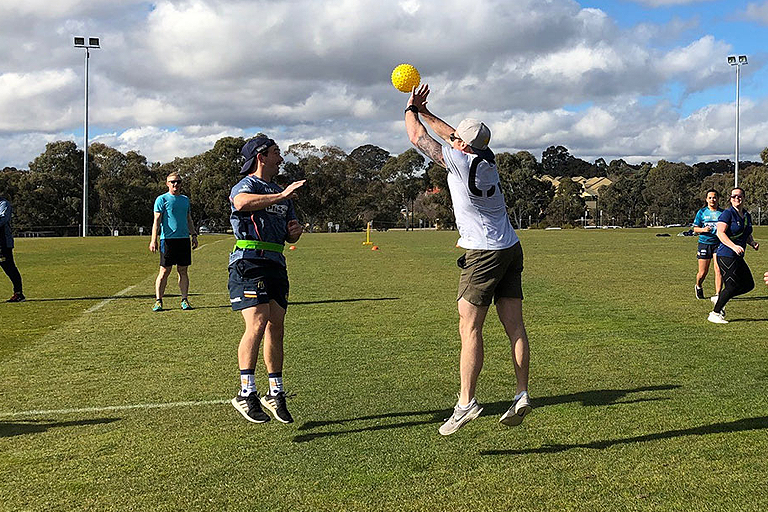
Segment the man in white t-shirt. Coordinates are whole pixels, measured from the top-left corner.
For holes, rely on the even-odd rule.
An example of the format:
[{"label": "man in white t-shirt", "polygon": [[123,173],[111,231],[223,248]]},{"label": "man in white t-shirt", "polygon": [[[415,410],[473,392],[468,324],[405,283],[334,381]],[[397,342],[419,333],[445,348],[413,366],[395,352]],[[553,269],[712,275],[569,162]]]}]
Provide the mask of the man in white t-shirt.
[{"label": "man in white t-shirt", "polygon": [[[528,392],[529,345],[523,321],[521,275],[523,267],[523,256],[520,242],[509,220],[493,153],[488,147],[491,134],[487,126],[476,119],[463,119],[455,129],[431,113],[426,106],[430,88],[424,84],[412,91],[405,113],[405,124],[410,141],[435,162],[448,170],[447,179],[460,238],[457,245],[467,250],[457,263],[462,268],[457,299],[460,322],[461,347],[460,364],[461,385],[458,401],[451,416],[439,429],[440,434],[448,436],[481,414],[482,408],[475,397],[476,382],[482,367],[484,355],[482,329],[491,302],[495,301],[497,312],[511,343],[516,379],[516,395],[508,411],[500,417],[500,423],[509,426],[519,425],[531,408]],[[432,130],[451,146],[443,146],[429,135],[419,116],[423,118]]]}]

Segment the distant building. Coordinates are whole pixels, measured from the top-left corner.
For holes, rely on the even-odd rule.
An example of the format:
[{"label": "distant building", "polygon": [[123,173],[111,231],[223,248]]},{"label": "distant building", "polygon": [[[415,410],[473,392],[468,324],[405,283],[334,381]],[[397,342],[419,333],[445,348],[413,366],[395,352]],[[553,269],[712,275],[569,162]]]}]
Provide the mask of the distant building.
[{"label": "distant building", "polygon": [[[579,183],[582,187],[581,197],[585,200],[585,205],[587,212],[587,223],[594,226],[599,215],[598,205],[599,195],[599,190],[613,183],[609,178],[603,177],[584,178],[580,176],[576,176],[571,178],[574,182]],[[563,176],[553,177],[545,174],[539,178],[542,181],[546,181],[550,182],[555,190],[556,190]]]}]

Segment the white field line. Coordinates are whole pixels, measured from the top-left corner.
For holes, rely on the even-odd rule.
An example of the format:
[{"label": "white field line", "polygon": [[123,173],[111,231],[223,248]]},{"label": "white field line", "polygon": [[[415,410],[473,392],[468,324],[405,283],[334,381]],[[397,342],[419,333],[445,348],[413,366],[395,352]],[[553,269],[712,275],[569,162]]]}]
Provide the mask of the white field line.
[{"label": "white field line", "polygon": [[113,297],[106,299],[99,303],[93,306],[85,311],[86,313],[90,313],[95,311],[101,308],[116,298],[124,295],[137,286],[138,285],[132,285],[116,293]]},{"label": "white field line", "polygon": [[163,409],[177,407],[202,406],[209,405],[220,405],[229,402],[229,400],[210,400],[208,401],[196,401],[161,403],[156,403],[114,406],[79,408],[44,410],[32,410],[13,412],[0,412],[0,418],[5,418],[46,415],[73,414],[114,411],[152,409]]},{"label": "white field line", "polygon": [[[112,301],[119,297],[127,294],[131,290],[145,281],[143,280],[135,285],[133,285],[128,287],[116,293],[112,298],[106,299],[99,303],[86,310],[85,313],[91,313],[100,309]],[[227,239],[222,239],[215,242],[203,244],[196,249],[198,250],[208,245],[214,245]],[[153,275],[149,277],[155,277]]]}]

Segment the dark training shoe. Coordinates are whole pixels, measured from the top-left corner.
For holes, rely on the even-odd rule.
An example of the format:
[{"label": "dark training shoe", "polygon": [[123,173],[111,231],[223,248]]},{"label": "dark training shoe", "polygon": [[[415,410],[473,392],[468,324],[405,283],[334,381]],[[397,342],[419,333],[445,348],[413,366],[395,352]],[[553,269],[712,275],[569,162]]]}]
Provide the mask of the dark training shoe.
[{"label": "dark training shoe", "polygon": [[703,291],[703,288],[695,287],[695,292],[697,300],[698,299],[704,299],[706,298]]},{"label": "dark training shoe", "polygon": [[241,396],[240,393],[234,398],[231,401],[234,408],[247,420],[254,423],[264,423],[270,421],[270,417],[262,410],[260,406],[258,393],[254,392],[246,397]]},{"label": "dark training shoe", "polygon": [[283,423],[291,423],[294,421],[286,406],[286,401],[285,392],[281,391],[274,395],[269,394],[262,396],[261,401],[262,405],[279,421]]},{"label": "dark training shoe", "polygon": [[24,302],[26,299],[23,293],[15,293],[5,302],[11,303]]}]

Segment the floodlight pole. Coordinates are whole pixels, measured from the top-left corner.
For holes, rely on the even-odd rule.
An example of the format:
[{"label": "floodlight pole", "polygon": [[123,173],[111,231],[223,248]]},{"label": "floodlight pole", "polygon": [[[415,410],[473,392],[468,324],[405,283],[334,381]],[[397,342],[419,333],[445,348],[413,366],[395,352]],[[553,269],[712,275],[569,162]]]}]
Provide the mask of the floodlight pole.
[{"label": "floodlight pole", "polygon": [[737,56],[728,56],[728,62],[729,64],[736,67],[736,122],[735,145],[735,157],[734,188],[738,187],[739,155],[739,135],[740,129],[739,125],[740,111],[740,67],[748,63],[746,54]]},{"label": "floodlight pole", "polygon": [[100,43],[99,38],[88,37],[86,45],[86,37],[74,37],[74,46],[77,48],[85,48],[85,53],[84,66],[85,70],[84,85],[84,146],[83,169],[83,208],[82,231],[82,237],[87,237],[88,215],[88,146],[89,138],[88,133],[89,103],[88,99],[89,93],[89,65],[90,49],[95,48],[100,48]]},{"label": "floodlight pole", "polygon": [[83,225],[82,237],[86,237],[87,233],[88,217],[87,218],[88,206],[88,122],[88,106],[89,76],[89,48],[85,47],[85,64],[84,111],[84,147],[83,170],[83,214],[82,227]]}]

